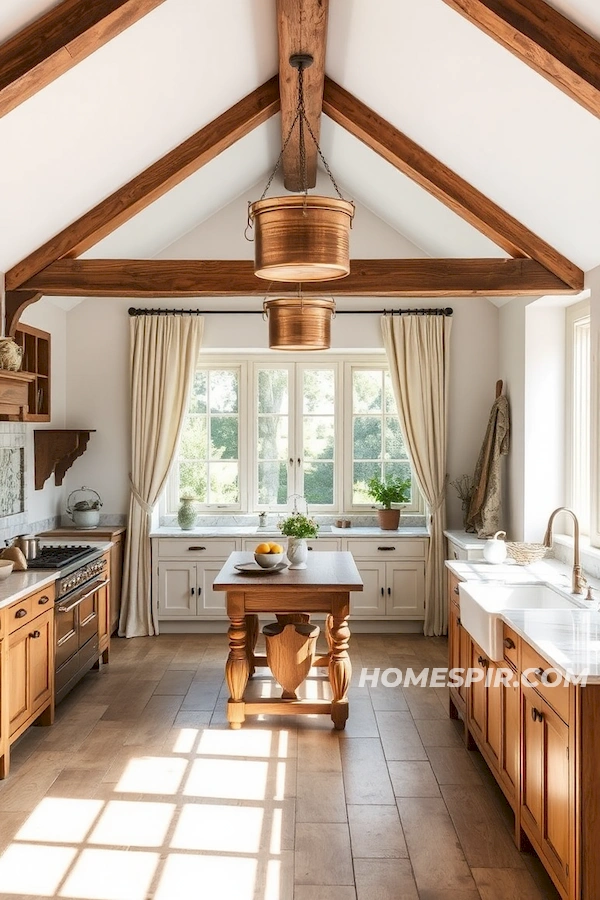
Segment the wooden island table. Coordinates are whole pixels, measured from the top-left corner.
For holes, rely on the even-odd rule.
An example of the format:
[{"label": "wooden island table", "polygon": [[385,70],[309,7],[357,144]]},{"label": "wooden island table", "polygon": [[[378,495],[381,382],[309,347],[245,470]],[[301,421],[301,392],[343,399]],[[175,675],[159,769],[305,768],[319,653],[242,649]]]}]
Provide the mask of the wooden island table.
[{"label": "wooden island table", "polygon": [[[348,691],[351,674],[351,665],[348,653],[350,633],[348,622],[351,591],[363,591],[363,584],[351,553],[321,551],[310,554],[306,569],[284,569],[278,572],[253,575],[242,574],[234,568],[236,564],[254,562],[253,553],[236,551],[231,553],[213,584],[214,590],[227,591],[226,606],[229,619],[229,653],[226,665],[226,678],[230,693],[227,709],[227,717],[231,728],[239,730],[247,715],[268,714],[330,714],[336,730],[344,729],[348,714]],[[254,650],[258,634],[258,613],[272,613],[281,616],[299,614],[326,613],[326,635],[329,651],[325,656],[315,657],[314,666],[327,666],[332,695],[331,701],[323,699],[294,699],[260,698],[250,701],[243,699],[247,683],[256,666],[266,666],[266,657],[256,656]]]}]

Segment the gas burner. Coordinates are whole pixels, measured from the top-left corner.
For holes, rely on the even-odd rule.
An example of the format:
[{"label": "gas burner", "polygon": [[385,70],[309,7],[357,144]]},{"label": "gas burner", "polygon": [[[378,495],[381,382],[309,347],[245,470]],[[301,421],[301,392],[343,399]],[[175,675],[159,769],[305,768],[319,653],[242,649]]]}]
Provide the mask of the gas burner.
[{"label": "gas burner", "polygon": [[45,545],[40,548],[38,555],[35,558],[28,561],[28,568],[53,569],[60,569],[66,565],[81,559],[89,554],[92,549],[91,545],[61,545],[57,546]]}]

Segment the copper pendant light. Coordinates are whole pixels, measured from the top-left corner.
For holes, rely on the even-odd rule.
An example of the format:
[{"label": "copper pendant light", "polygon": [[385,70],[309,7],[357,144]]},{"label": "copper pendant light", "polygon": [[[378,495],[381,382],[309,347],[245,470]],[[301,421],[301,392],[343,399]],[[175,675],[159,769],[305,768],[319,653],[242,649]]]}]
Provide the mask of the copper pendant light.
[{"label": "copper pendant light", "polygon": [[[296,113],[276,164],[261,198],[257,201],[249,203],[247,237],[249,228],[255,227],[255,275],[270,281],[305,282],[337,279],[349,275],[349,234],[354,214],[354,203],[345,200],[340,192],[305,114],[303,87],[303,70],[312,64],[313,58],[307,54],[296,54],[290,58],[290,64],[298,69],[298,103]],[[282,159],[284,152],[295,126],[299,129],[299,161],[304,189],[302,194],[264,199]],[[305,151],[305,128],[315,144],[320,157],[337,193],[338,198],[308,194]]]},{"label": "copper pendant light", "polygon": [[330,348],[331,320],[336,311],[333,299],[317,297],[279,298],[265,301],[263,307],[264,314],[269,324],[269,349],[292,351],[325,350]]}]

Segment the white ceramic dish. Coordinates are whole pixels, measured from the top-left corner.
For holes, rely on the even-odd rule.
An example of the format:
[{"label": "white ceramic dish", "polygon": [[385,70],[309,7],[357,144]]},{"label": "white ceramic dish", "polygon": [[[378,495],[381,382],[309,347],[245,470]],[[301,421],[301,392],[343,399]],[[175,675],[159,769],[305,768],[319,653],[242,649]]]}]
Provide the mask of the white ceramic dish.
[{"label": "white ceramic dish", "polygon": [[10,560],[6,560],[0,559],[0,580],[6,579],[13,572],[14,561]]},{"label": "white ceramic dish", "polygon": [[283,557],[283,553],[255,553],[254,556],[256,562],[262,569],[269,569],[278,566],[282,561]]},{"label": "white ceramic dish", "polygon": [[287,568],[287,564],[281,561],[276,565],[269,568],[260,567],[256,562],[252,562],[234,565],[234,567],[240,574],[256,576],[258,575],[273,574],[281,571]]}]

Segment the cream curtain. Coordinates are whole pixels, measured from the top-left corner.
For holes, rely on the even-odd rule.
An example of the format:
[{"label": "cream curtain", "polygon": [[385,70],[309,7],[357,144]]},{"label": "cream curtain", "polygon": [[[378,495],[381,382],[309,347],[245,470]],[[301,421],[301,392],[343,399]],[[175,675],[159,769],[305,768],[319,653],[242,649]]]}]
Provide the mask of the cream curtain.
[{"label": "cream curtain", "polygon": [[130,326],[132,444],[131,448],[130,499],[119,632],[120,636],[131,637],[158,634],[151,606],[150,589],[151,582],[150,531],[152,510],[164,487],[181,431],[202,339],[204,321],[200,316],[162,315],[131,317]]},{"label": "cream curtain", "polygon": [[388,360],[395,398],[402,429],[418,484],[428,504],[430,513],[430,538],[425,581],[426,599],[424,633],[428,635],[441,635],[447,632],[447,614],[445,598],[444,549],[447,416],[447,403],[449,360],[449,343],[452,319],[444,315],[420,315],[384,316],[381,321],[384,345]]}]

